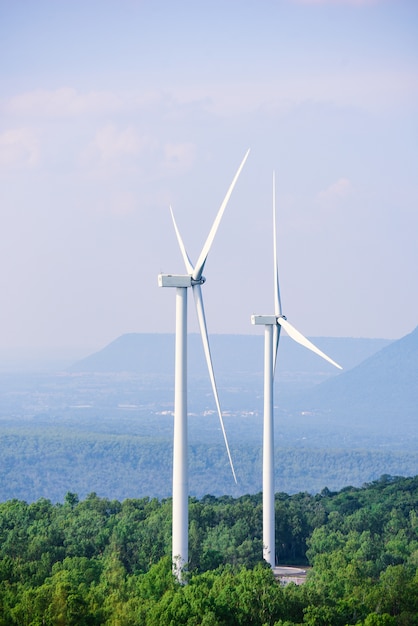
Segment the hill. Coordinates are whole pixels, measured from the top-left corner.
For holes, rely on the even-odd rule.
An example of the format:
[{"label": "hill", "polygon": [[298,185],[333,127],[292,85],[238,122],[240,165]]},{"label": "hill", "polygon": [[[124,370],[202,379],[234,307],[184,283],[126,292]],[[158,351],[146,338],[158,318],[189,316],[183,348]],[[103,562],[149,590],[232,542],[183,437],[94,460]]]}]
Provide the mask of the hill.
[{"label": "hill", "polygon": [[364,431],[377,429],[377,432],[386,433],[389,438],[393,432],[398,440],[404,435],[406,443],[411,446],[411,436],[415,440],[418,436],[418,326],[413,332],[383,348],[352,369],[332,379],[327,380],[294,401],[298,409],[305,413],[315,415],[315,419],[319,421],[326,419],[328,423],[337,422],[344,422],[347,429],[360,428]]},{"label": "hill", "polygon": [[[129,372],[146,375],[166,375],[173,376],[174,352],[174,334],[165,334],[130,333],[119,337],[99,351],[75,363],[68,369],[72,372]],[[215,334],[210,337],[211,347],[216,373],[219,377],[238,377],[244,374],[252,375],[263,371],[263,335],[229,335]],[[281,340],[278,364],[278,373],[303,373],[307,380],[315,382],[336,374],[336,370],[329,364],[302,348],[284,335]],[[346,338],[314,338],[315,343],[341,363],[345,369],[350,369],[392,342],[386,339]],[[199,334],[189,334],[188,339],[188,368],[190,376],[206,376],[206,368]]]},{"label": "hill", "polygon": [[321,405],[325,410],[329,409],[341,411],[353,410],[358,414],[372,410],[380,414],[390,413],[395,415],[401,412],[403,415],[416,416],[418,409],[418,326],[413,332],[383,348],[352,369],[331,380],[326,381],[313,390],[310,395],[317,405]]}]

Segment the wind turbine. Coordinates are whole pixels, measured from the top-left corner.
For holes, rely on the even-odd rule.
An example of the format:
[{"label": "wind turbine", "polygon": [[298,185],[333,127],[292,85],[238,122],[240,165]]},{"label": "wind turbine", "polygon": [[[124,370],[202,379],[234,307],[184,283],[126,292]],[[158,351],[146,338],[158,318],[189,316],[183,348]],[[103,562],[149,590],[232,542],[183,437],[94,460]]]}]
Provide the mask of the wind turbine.
[{"label": "wind turbine", "polygon": [[278,274],[276,220],[275,177],[273,172],[273,240],[274,262],[274,295],[275,311],[274,315],[253,315],[251,319],[252,323],[258,325],[264,325],[265,329],[264,348],[264,413],[263,436],[263,557],[271,566],[275,568],[275,501],[274,496],[275,492],[274,485],[274,418],[273,387],[275,370],[281,329],[283,328],[293,340],[312,351],[336,367],[340,369],[343,368],[324,353],[290,324],[282,313]]},{"label": "wind turbine", "polygon": [[227,204],[249,153],[248,149],[237,171],[217,214],[205,243],[195,265],[193,265],[187,253],[171,208],[171,213],[177,238],[186,268],[187,274],[183,275],[159,274],[158,283],[160,287],[176,287],[175,373],[174,424],[173,458],[172,553],[173,571],[179,581],[183,582],[185,567],[188,561],[188,459],[187,448],[188,444],[187,421],[187,288],[192,288],[204,351],[218,414],[229,460],[235,483],[236,477],[224,426],[213,368],[201,288],[205,281],[202,274],[209,252]]}]

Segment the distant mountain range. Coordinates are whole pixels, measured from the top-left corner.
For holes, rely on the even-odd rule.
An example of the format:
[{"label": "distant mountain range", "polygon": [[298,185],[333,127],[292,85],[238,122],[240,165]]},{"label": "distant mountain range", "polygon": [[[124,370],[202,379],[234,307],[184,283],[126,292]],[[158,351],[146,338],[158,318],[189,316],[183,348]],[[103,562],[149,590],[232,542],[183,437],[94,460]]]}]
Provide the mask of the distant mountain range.
[{"label": "distant mountain range", "polygon": [[[312,428],[319,427],[337,438],[352,440],[353,430],[361,441],[374,436],[386,446],[396,439],[398,448],[404,441],[409,450],[418,437],[418,326],[413,332],[398,340],[339,338],[315,338],[314,342],[344,367],[342,374],[326,362],[293,342],[286,336],[282,336],[279,351],[275,399],[278,426],[292,423],[309,434]],[[170,377],[170,388],[173,382],[174,336],[167,334],[129,334],[120,337],[100,351],[74,364],[72,372],[134,372],[141,376]],[[262,394],[263,356],[263,337],[244,335],[213,335],[211,339],[213,357],[219,385],[224,387],[225,406],[231,401],[227,389],[233,389],[250,411]],[[207,374],[200,339],[196,333],[189,336],[189,377],[201,378],[206,385]]]},{"label": "distant mountain range", "polygon": [[393,428],[401,429],[407,422],[418,429],[418,326],[413,332],[386,346],[350,370],[317,386],[304,396],[300,406],[310,404],[313,410],[331,413],[335,416],[341,416],[349,419],[351,423],[374,419],[379,420],[387,425],[388,420],[393,420]]},{"label": "distant mountain range", "polygon": [[[138,374],[173,375],[174,365],[174,334],[152,334],[132,333],[123,335],[99,351],[73,364],[69,371],[76,372],[134,372]],[[263,355],[264,347],[262,335],[242,335],[214,334],[210,338],[215,371],[219,377],[236,377],[242,374],[257,374],[263,371]],[[315,338],[314,342],[324,351],[342,364],[344,370],[349,370],[392,342],[386,339],[347,338]],[[292,341],[286,336],[281,336],[278,364],[278,377],[283,372],[303,372],[325,377],[334,375],[338,372],[329,364]],[[191,333],[188,337],[188,368],[190,376],[206,376],[206,369],[200,336]]]},{"label": "distant mountain range", "polygon": [[[120,337],[100,351],[76,363],[68,370],[49,373],[0,374],[1,499],[17,497],[30,501],[42,496],[62,501],[67,490],[83,496],[93,490],[99,494],[117,498],[145,496],[168,497],[171,493],[171,463],[174,387],[174,336],[167,334],[129,334]],[[342,373],[284,336],[281,341],[275,387],[275,456],[276,490],[291,493],[302,491],[317,492],[326,486],[334,490],[376,479],[382,474],[417,475],[418,468],[418,328],[400,340],[335,338],[315,338],[314,342],[345,368]],[[215,335],[210,338],[226,428],[239,481],[237,486],[232,481],[204,360],[200,336],[189,335],[189,385],[188,394],[191,494],[199,496],[208,493],[238,495],[258,492],[261,488],[263,409],[263,364],[264,342],[261,335]]]}]

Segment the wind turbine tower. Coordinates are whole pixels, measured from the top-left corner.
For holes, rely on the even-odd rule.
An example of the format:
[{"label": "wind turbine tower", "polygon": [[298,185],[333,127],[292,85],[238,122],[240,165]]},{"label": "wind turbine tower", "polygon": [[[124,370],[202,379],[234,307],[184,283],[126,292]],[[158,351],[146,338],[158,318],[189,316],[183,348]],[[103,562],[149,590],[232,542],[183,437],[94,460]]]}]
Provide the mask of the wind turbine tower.
[{"label": "wind turbine tower", "polygon": [[248,149],[237,171],[217,214],[205,243],[195,265],[190,260],[175,220],[173,212],[170,208],[176,234],[187,272],[185,275],[160,274],[158,278],[159,287],[171,287],[176,289],[175,369],[174,426],[173,455],[172,555],[173,571],[180,582],[184,582],[186,568],[188,561],[188,438],[187,415],[187,291],[190,287],[193,292],[201,336],[210,379],[229,461],[235,482],[236,477],[224,426],[213,368],[201,288],[206,281],[202,274],[209,252],[227,204],[249,153]]},{"label": "wind turbine tower", "polygon": [[274,263],[274,297],[275,313],[270,315],[252,315],[251,320],[254,325],[264,325],[265,329],[264,338],[264,407],[263,430],[263,558],[274,568],[276,564],[275,555],[275,506],[274,465],[274,407],[273,394],[274,379],[281,327],[295,341],[318,355],[336,367],[342,369],[339,365],[324,353],[290,324],[282,313],[278,274],[276,220],[275,176],[273,172],[273,241]]}]

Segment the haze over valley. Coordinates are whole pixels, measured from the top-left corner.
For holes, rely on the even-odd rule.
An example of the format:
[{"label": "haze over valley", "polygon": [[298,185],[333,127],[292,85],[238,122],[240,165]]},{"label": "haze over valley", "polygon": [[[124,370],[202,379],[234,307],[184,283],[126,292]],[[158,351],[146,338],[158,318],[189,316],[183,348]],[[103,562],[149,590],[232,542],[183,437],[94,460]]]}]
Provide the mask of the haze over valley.
[{"label": "haze over valley", "polygon": [[[150,496],[169,497],[171,493],[173,410],[173,369],[174,337],[169,334],[131,334],[120,336],[100,351],[74,363],[65,370],[1,374],[1,443],[2,447],[0,500],[16,497],[31,501],[44,496],[60,502],[69,490],[83,496],[92,491],[104,496],[118,498]],[[418,467],[418,429],[416,415],[418,392],[418,329],[400,340],[333,338],[315,338],[315,343],[344,366],[343,373],[338,373],[329,365],[282,336],[275,386],[276,490],[291,493],[300,491],[319,492],[324,488],[339,489],[349,484],[359,486],[384,474],[414,475]],[[238,477],[238,485],[234,485],[228,464],[199,337],[191,333],[189,337],[189,394],[190,494],[199,497],[207,494],[236,496],[261,491],[261,475],[263,392],[263,336],[217,335],[212,336],[212,351],[227,433]]]}]

